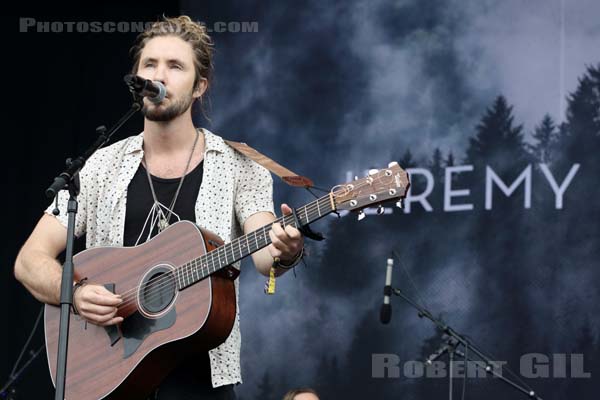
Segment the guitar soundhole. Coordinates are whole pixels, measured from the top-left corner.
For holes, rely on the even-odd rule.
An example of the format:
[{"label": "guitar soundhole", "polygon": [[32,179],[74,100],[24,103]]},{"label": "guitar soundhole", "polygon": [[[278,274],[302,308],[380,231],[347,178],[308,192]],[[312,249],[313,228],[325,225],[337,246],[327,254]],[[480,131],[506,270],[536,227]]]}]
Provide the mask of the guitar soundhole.
[{"label": "guitar soundhole", "polygon": [[176,284],[175,277],[172,270],[167,267],[159,266],[148,273],[144,278],[140,287],[139,300],[144,312],[150,314],[155,314],[160,313],[172,304],[176,294]]}]

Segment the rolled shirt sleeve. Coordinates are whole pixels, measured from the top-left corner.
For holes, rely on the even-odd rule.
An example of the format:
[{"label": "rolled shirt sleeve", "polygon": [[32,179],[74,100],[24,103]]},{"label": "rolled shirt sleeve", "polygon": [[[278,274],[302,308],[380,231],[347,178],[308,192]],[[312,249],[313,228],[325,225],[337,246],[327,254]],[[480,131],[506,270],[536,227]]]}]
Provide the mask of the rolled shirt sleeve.
[{"label": "rolled shirt sleeve", "polygon": [[269,212],[275,215],[274,211],[273,196],[273,180],[271,174],[267,169],[253,161],[244,157],[242,160],[243,164],[240,169],[240,173],[237,184],[237,189],[235,197],[235,214],[242,229],[247,218],[256,213],[261,212]]},{"label": "rolled shirt sleeve", "polygon": [[[78,203],[77,212],[75,222],[75,237],[81,237],[86,232],[87,210],[87,179],[86,168],[88,164],[80,171],[80,192],[77,197]],[[55,199],[53,199],[52,203],[46,208],[45,213],[55,217],[66,229],[68,225],[68,201],[70,196],[68,190],[62,190],[58,192],[58,208],[60,212],[59,215],[54,216],[53,211],[56,207]]]}]

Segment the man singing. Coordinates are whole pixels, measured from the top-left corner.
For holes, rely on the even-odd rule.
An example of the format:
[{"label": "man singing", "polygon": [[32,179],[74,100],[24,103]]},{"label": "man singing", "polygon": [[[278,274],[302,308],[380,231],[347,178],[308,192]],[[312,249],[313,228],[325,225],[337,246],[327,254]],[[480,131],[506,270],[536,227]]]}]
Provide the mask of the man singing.
[{"label": "man singing", "polygon": [[[274,221],[271,177],[267,170],[228,146],[221,137],[193,125],[192,110],[194,104],[200,103],[211,81],[213,45],[205,27],[185,16],[164,18],[139,35],[132,49],[133,73],[150,80],[162,82],[167,92],[166,98],[158,104],[143,99],[144,131],[100,150],[91,157],[80,173],[79,206],[75,232],[78,237],[86,233],[86,246],[133,246],[145,242],[169,225],[180,220],[188,220],[217,234],[227,243],[241,234],[251,232]],[[151,399],[235,399],[234,385],[242,382],[240,370],[240,337],[239,322],[237,314],[234,326],[225,342],[202,357],[191,357],[172,372],[152,395]],[[68,194],[63,191],[59,196],[60,216],[53,216],[54,204],[50,205],[19,252],[14,269],[16,277],[39,301],[58,305],[60,296],[61,266],[56,259],[66,246],[67,204]],[[297,263],[302,256],[303,240],[301,233],[295,228],[274,223],[269,234],[273,243],[251,255],[258,271],[268,277],[272,266],[278,276]],[[76,286],[73,303],[75,311],[90,323],[105,326],[119,324],[124,319],[117,315],[117,308],[123,299],[98,283],[89,282]],[[280,210],[286,215],[292,210],[284,203]]]}]

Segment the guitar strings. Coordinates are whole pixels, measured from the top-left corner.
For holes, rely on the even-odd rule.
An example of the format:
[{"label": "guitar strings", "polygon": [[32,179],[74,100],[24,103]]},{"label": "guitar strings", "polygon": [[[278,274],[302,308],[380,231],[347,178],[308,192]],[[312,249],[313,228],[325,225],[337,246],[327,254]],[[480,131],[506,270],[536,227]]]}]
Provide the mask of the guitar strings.
[{"label": "guitar strings", "polygon": [[[208,272],[202,279],[210,274],[211,266],[215,267],[215,257],[219,260],[216,264],[215,272],[221,268],[219,251],[224,250],[225,259],[227,260],[227,246],[233,245],[236,241],[241,242],[241,238],[254,234],[256,239],[256,234],[262,229],[264,237],[266,241],[268,234],[264,236],[265,230],[269,225],[265,225],[260,229],[238,238],[224,246],[222,246],[204,255],[212,257],[199,269],[203,273]],[[150,295],[145,300],[148,301],[162,295],[161,290],[165,287],[171,285],[176,278],[174,271],[170,271],[149,281],[147,284],[153,283],[157,285],[148,290]],[[316,210],[320,217],[320,203],[325,202],[328,206],[330,201],[329,196],[325,196],[312,202],[305,206],[305,215],[308,219],[309,212],[313,217]],[[123,302],[116,307],[119,308],[136,301],[138,292],[141,287],[138,286],[125,292],[124,293]],[[187,273],[192,269],[191,262],[175,268],[177,270]],[[284,226],[288,219],[293,222],[293,215],[287,215],[279,218],[273,222],[284,222]],[[371,184],[367,182],[356,185],[352,190],[355,190]],[[263,247],[267,246],[271,242],[267,241]],[[235,259],[235,255],[232,248],[232,255]]]},{"label": "guitar strings", "polygon": [[[175,271],[170,271],[148,282],[149,283],[159,284],[155,286],[149,291],[159,291],[164,287],[171,284],[176,278],[173,273]],[[224,245],[206,254],[206,256],[211,255],[211,259],[206,262],[200,269],[203,273],[211,270],[211,266],[216,270],[211,272],[216,272],[219,268],[215,268],[216,264],[220,266],[221,263],[216,261],[215,258],[220,259],[219,251],[226,250]],[[130,303],[132,299],[137,297],[139,286],[124,293],[132,292],[125,295],[124,300],[118,307],[125,305]],[[315,204],[310,204],[307,208],[307,212],[312,215],[315,210],[315,207],[319,208],[319,206]],[[190,268],[190,262],[176,268],[178,269],[186,271],[186,274]],[[290,215],[285,217],[287,224],[293,221],[293,216]],[[269,242],[266,235],[263,234],[266,241],[263,247],[267,246]],[[282,217],[281,217],[274,222],[284,222]],[[263,232],[270,225],[267,225],[261,228]],[[249,235],[253,233],[256,235],[261,229],[259,229],[249,234]],[[241,241],[240,238],[236,238],[236,241]],[[225,253],[226,260],[228,256],[226,251]],[[308,211],[309,207],[312,211]],[[232,251],[232,256],[235,256]],[[235,243],[233,241],[229,244]]]},{"label": "guitar strings", "polygon": [[[158,285],[149,289],[149,294],[145,301],[148,301],[162,295],[161,290],[165,287],[171,285],[176,278],[172,270],[156,278],[153,283]],[[138,286],[128,291],[124,292],[125,296],[122,303],[116,307],[119,308],[128,305],[132,302],[136,301],[137,297],[137,293],[140,287]],[[329,196],[325,196],[308,204],[305,208],[305,217],[309,213],[313,214],[316,208],[320,217],[320,201],[330,202]],[[220,260],[219,252],[222,248],[225,252],[225,258],[227,262],[227,252],[226,246],[222,246],[206,254],[205,256],[211,255],[211,259],[206,261],[211,261],[213,268],[215,265],[215,255]],[[175,268],[187,274],[192,267],[191,262]],[[207,268],[203,266],[199,269],[204,273],[207,269],[209,273],[202,277],[203,278],[210,274],[211,265],[208,262],[204,264]],[[286,219],[293,219],[292,214],[278,218],[275,222],[283,222],[285,227]],[[371,183],[366,183],[358,184],[353,190],[363,187]],[[268,235],[264,235],[266,226],[261,227],[266,241]],[[241,242],[240,237],[227,245],[232,245],[236,241]],[[256,234],[260,229],[253,232],[256,240]],[[270,243],[267,241],[263,247],[267,246]],[[219,267],[212,272],[215,272],[223,267]],[[250,234],[242,236],[247,238]],[[232,248],[232,256],[235,257]],[[146,284],[150,284],[151,280]],[[217,264],[220,266],[220,262]],[[154,292],[152,295],[150,292]]]},{"label": "guitar strings", "polygon": [[[246,235],[237,238],[233,241],[202,256],[210,257],[200,268],[201,273],[210,272],[201,278],[204,278],[211,273],[210,269],[216,265],[221,265],[219,251],[223,249],[225,252],[225,258],[227,261],[227,246],[231,247],[236,241],[240,243],[242,237],[248,238],[249,235],[254,234],[256,240],[256,233],[262,230],[266,243],[263,247],[267,246],[270,242],[270,236],[267,240],[268,235],[265,235],[265,229],[270,225],[266,225],[259,229]],[[170,271],[147,282],[147,285],[152,283],[156,285],[149,289],[146,301],[149,301],[162,295],[162,289],[172,284],[177,278],[174,274],[175,271]],[[310,212],[311,218],[316,210],[320,217],[320,202],[325,202],[329,205],[330,199],[328,195],[314,201],[305,206],[305,215],[308,221],[308,215]],[[138,292],[141,287],[138,286],[123,293],[123,302],[116,307],[120,308],[136,301]],[[191,262],[184,264],[175,268],[186,273],[193,272]],[[286,215],[277,219],[272,223],[279,222],[283,222],[285,227],[288,218],[291,222],[295,222],[292,215]],[[370,184],[368,182],[356,185],[353,190],[361,188]],[[217,267],[213,273],[217,271],[223,267]],[[235,255],[232,248],[232,255],[235,260]],[[215,264],[215,257],[220,261]]]},{"label": "guitar strings", "polygon": [[[249,234],[237,238],[233,241],[210,252],[203,256],[210,256],[199,270],[203,273],[221,264],[219,252],[225,250],[225,259],[229,258],[226,251],[226,246],[230,246],[237,242],[241,242],[241,238],[254,234],[262,230],[265,233],[266,228],[271,225],[266,225]],[[161,289],[172,284],[176,277],[174,274],[175,271],[170,271],[148,281],[145,285],[155,284],[148,292],[151,296],[146,296],[146,301],[161,295]],[[141,287],[138,286],[134,288],[122,293],[123,302],[116,307],[119,308],[129,304],[137,298],[137,293]],[[326,196],[306,206],[306,215],[310,215],[311,219],[315,215],[319,215],[318,209],[321,207],[317,202],[329,197]],[[277,219],[272,223],[283,222],[289,226],[294,220],[292,215],[287,215]],[[183,272],[189,274],[192,267],[190,262],[175,268]],[[261,248],[266,246],[271,242],[267,235],[263,234],[265,243]],[[214,273],[221,268],[216,267]],[[149,293],[154,292],[155,297]],[[235,257],[232,250],[232,256]]]},{"label": "guitar strings", "polygon": [[[167,286],[171,285],[177,279],[172,270],[154,279],[147,282],[147,284],[153,283],[156,285],[151,288],[148,291],[149,296],[146,296],[145,300],[150,301],[162,295],[161,290]],[[200,267],[200,270],[203,274],[208,272],[203,278],[207,276],[212,272],[217,272],[220,268],[214,265],[221,266],[220,262],[215,261],[216,256],[220,261],[219,250],[226,248],[222,246],[206,254],[206,256],[212,254],[210,262],[204,263],[204,266]],[[139,286],[124,293],[131,292],[124,297],[122,303],[117,306],[119,308],[129,304],[137,299]],[[180,270],[188,270],[190,268],[190,262],[176,268]],[[271,242],[266,239],[267,235],[265,235],[265,243],[263,247],[267,246]],[[293,222],[293,216],[285,216],[285,218],[291,220],[288,222]],[[282,222],[282,216],[279,219],[273,222]],[[211,272],[211,265],[216,270]],[[268,225],[262,228],[263,232]],[[225,259],[229,256],[225,253]],[[235,257],[233,251],[231,255]],[[262,229],[258,229],[255,233]]]}]

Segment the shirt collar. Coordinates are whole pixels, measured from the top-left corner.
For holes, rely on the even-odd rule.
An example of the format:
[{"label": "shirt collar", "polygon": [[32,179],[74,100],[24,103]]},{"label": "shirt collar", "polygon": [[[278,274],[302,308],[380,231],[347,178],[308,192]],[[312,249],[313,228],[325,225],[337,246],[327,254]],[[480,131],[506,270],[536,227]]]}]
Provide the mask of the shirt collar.
[{"label": "shirt collar", "polygon": [[[221,153],[225,152],[228,146],[225,142],[221,137],[214,134],[205,128],[201,128],[205,136],[205,151],[215,151]],[[143,150],[143,132],[133,137],[129,141],[126,148],[125,153],[128,154]]]},{"label": "shirt collar", "polygon": [[143,132],[135,136],[131,137],[127,144],[126,151],[125,149],[125,154],[129,154],[135,152],[144,150],[143,149]]},{"label": "shirt collar", "polygon": [[205,151],[215,151],[221,153],[225,152],[229,146],[225,142],[222,137],[214,134],[208,130],[204,128],[201,129],[205,135]]}]

